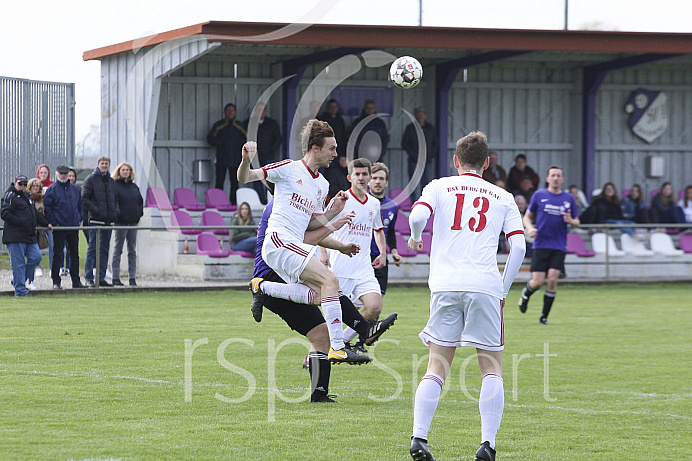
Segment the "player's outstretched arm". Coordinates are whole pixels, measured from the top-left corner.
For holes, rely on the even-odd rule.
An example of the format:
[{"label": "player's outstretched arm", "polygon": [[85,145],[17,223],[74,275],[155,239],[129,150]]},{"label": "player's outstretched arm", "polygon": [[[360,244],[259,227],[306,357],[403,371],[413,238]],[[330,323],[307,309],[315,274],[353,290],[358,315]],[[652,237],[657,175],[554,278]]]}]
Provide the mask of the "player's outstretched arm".
[{"label": "player's outstretched arm", "polygon": [[242,160],[237,171],[237,177],[238,181],[244,184],[246,183],[264,179],[264,173],[261,169],[255,170],[250,168],[251,161],[257,153],[257,142],[249,141],[243,145],[242,152]]}]

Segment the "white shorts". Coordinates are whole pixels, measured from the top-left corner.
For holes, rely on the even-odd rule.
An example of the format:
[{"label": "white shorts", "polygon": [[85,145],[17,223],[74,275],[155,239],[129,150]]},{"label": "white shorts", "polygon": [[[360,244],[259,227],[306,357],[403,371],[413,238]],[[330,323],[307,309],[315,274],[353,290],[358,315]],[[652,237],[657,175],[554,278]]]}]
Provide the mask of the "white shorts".
[{"label": "white shorts", "polygon": [[353,300],[357,300],[362,296],[371,293],[381,294],[381,289],[379,283],[373,274],[371,278],[365,279],[339,278],[339,283],[341,290],[347,297],[351,297]]},{"label": "white shorts", "polygon": [[317,247],[296,241],[285,235],[280,236],[277,232],[268,232],[265,237],[262,249],[262,256],[266,263],[287,283],[297,283],[301,282],[300,276],[305,269],[309,261],[315,254]]},{"label": "white shorts", "polygon": [[431,294],[430,311],[430,317],[427,324],[419,336],[428,348],[430,343],[451,347],[469,346],[490,351],[500,351],[504,349],[504,335],[503,314],[500,299],[486,294],[474,292],[435,292]]}]

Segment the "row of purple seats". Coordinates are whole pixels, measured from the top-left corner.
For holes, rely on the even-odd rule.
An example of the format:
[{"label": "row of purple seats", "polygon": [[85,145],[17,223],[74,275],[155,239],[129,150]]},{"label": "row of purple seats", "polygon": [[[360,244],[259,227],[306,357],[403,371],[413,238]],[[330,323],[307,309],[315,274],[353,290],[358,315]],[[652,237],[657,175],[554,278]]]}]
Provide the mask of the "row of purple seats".
[{"label": "row of purple seats", "polygon": [[199,255],[206,255],[215,258],[224,258],[233,255],[238,255],[247,258],[254,258],[255,254],[248,252],[231,250],[229,245],[229,250],[223,250],[221,244],[215,235],[208,233],[202,233],[197,235],[197,248],[196,253]]},{"label": "row of purple seats", "polygon": [[223,190],[214,188],[205,190],[205,205],[199,204],[193,191],[187,188],[178,188],[174,190],[174,203],[171,203],[167,193],[163,188],[152,187],[147,190],[147,197],[146,206],[160,209],[166,211],[172,211],[182,209],[189,211],[203,211],[210,208],[220,211],[235,211],[237,206],[231,204]]},{"label": "row of purple seats", "polygon": [[[185,210],[173,210],[169,216],[170,227],[181,227],[194,226],[191,216]],[[218,212],[209,210],[211,211],[204,211],[201,215],[201,226],[226,226],[223,216]],[[188,235],[196,235],[202,233],[203,229],[170,229],[173,231]],[[214,229],[210,231],[217,235],[229,235],[229,229]]]}]

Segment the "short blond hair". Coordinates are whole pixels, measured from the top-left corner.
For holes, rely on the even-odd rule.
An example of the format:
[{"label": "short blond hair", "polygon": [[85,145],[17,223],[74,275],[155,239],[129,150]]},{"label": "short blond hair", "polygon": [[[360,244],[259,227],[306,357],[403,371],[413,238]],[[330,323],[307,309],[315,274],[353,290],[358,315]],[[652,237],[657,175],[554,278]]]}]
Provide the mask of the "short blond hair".
[{"label": "short blond hair", "polygon": [[134,180],[136,176],[133,168],[132,165],[127,162],[122,162],[117,165],[117,166],[111,176],[114,180],[118,180],[121,179],[120,173],[120,169],[124,166],[130,167],[129,168],[131,172],[129,177],[130,181],[134,181]]}]

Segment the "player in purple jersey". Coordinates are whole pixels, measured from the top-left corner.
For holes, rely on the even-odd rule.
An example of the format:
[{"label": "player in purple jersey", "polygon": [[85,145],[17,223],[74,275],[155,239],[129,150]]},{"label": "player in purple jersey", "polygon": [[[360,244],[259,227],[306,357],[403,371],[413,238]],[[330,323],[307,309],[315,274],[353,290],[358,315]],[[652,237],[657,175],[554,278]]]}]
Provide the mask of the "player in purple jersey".
[{"label": "player in purple jersey", "polygon": [[[402,259],[398,252],[396,244],[395,226],[398,213],[398,205],[392,200],[385,195],[385,190],[388,184],[389,174],[389,169],[384,163],[378,162],[372,165],[371,179],[369,183],[369,193],[380,201],[381,215],[387,245],[389,248],[393,263],[398,267],[401,263]],[[388,281],[388,265],[375,269],[375,276],[380,285],[382,295],[384,296],[386,292]],[[373,260],[379,256],[379,251],[373,237],[371,245],[371,259]]]},{"label": "player in purple jersey", "polygon": [[[566,246],[567,224],[577,228],[580,224],[577,207],[574,198],[570,193],[562,191],[561,187],[564,182],[563,168],[556,166],[552,166],[548,168],[546,181],[549,187],[535,192],[531,199],[529,206],[523,218],[523,222],[529,237],[533,238],[531,269],[532,277],[523,290],[519,302],[519,308],[522,313],[526,313],[530,296],[546,282],[543,310],[540,319],[540,324],[547,324],[547,319],[556,295],[557,283],[560,273],[564,271],[564,261],[566,253]],[[534,216],[536,222],[534,227],[533,221]]]}]

